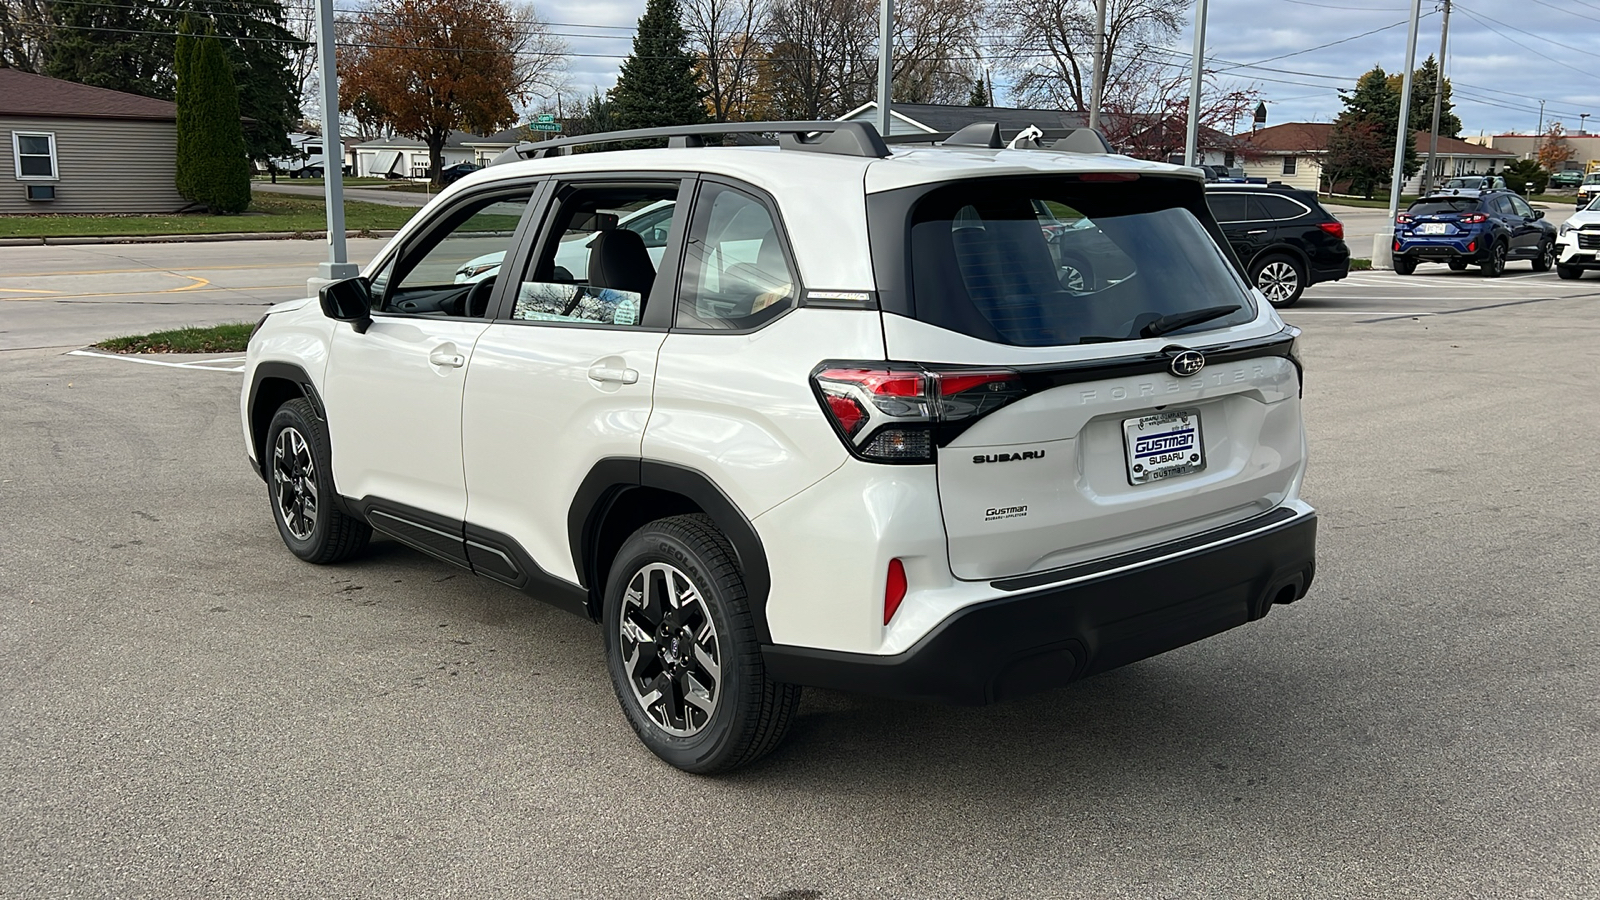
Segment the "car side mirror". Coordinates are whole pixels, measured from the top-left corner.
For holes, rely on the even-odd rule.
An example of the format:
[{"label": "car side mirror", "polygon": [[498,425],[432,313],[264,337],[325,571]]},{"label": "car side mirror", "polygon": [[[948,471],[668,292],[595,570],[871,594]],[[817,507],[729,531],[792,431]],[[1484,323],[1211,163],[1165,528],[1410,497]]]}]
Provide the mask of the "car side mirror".
[{"label": "car side mirror", "polygon": [[1543,210],[1537,210],[1537,209],[1533,211],[1533,219],[1537,220],[1544,218],[1545,214]]},{"label": "car side mirror", "polygon": [[363,278],[358,277],[332,282],[323,286],[319,292],[320,305],[325,315],[333,320],[350,322],[357,333],[365,333],[372,321],[370,313],[372,298],[369,284]]}]

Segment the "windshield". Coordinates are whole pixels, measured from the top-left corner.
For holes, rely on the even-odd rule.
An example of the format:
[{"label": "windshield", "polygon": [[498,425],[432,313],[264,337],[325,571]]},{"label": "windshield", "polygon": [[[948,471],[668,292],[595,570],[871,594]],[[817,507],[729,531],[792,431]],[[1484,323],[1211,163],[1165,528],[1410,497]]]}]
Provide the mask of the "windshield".
[{"label": "windshield", "polygon": [[1478,205],[1478,199],[1474,197],[1453,198],[1431,198],[1415,202],[1409,207],[1408,212],[1414,215],[1460,214],[1475,211]]},{"label": "windshield", "polygon": [[1589,185],[1600,184],[1600,173],[1593,173],[1584,176],[1582,184]]},{"label": "windshield", "polygon": [[1480,186],[1482,179],[1478,178],[1454,178],[1447,181],[1444,186],[1446,188],[1470,188],[1475,189]]},{"label": "windshield", "polygon": [[947,184],[926,192],[910,211],[911,302],[917,319],[986,340],[1024,346],[1050,346],[1134,339],[1189,329],[1212,329],[1250,322],[1256,311],[1247,287],[1212,235],[1164,178],[1085,183],[1071,176],[1016,179],[980,179]]}]

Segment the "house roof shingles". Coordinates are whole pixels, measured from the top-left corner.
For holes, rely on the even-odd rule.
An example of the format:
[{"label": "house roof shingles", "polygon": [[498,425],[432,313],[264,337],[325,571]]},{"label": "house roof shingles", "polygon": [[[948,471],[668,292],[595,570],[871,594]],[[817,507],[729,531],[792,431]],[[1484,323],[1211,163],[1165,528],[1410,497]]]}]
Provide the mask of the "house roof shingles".
[{"label": "house roof shingles", "polygon": [[[1329,123],[1287,123],[1237,135],[1237,139],[1256,152],[1271,154],[1309,154],[1326,152],[1333,125]],[[1438,140],[1438,152],[1448,156],[1468,156],[1499,159],[1515,159],[1515,154],[1482,146],[1450,137],[1440,136]],[[1414,135],[1415,146],[1418,153],[1427,153],[1430,141],[1429,132],[1417,131]]]},{"label": "house roof shingles", "polygon": [[0,116],[16,117],[176,121],[176,106],[173,102],[26,73],[10,68],[0,68]]}]

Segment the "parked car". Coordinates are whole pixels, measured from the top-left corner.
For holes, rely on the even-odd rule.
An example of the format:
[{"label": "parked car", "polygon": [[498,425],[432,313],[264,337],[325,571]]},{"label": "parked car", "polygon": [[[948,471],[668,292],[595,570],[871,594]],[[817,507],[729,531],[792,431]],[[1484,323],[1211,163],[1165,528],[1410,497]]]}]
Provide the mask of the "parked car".
[{"label": "parked car", "polygon": [[1395,273],[1410,276],[1420,262],[1445,263],[1454,271],[1460,271],[1477,264],[1485,277],[1499,277],[1509,260],[1529,259],[1534,271],[1546,271],[1555,263],[1556,230],[1540,210],[1533,209],[1521,196],[1509,191],[1489,190],[1480,192],[1438,195],[1419,199],[1396,217],[1393,259]]},{"label": "parked car", "polygon": [[[627,722],[652,753],[688,772],[723,772],[769,753],[794,720],[802,686],[984,704],[1063,684],[1241,626],[1305,595],[1314,575],[1316,512],[1298,497],[1305,461],[1298,336],[1231,266],[1196,171],[1099,152],[998,149],[998,135],[893,150],[864,122],[691,125],[523,144],[486,173],[448,188],[401,229],[360,276],[269,310],[249,339],[240,409],[245,446],[285,545],[308,563],[350,559],[375,532],[601,623],[606,670]],[[640,233],[604,217],[653,205],[668,211],[662,255],[653,258]],[[779,148],[696,148],[703,136],[779,131]],[[677,147],[549,156],[554,151],[671,136]],[[454,271],[493,250],[503,255],[494,277],[456,284]],[[1058,254],[1082,251],[1096,270],[1072,285]],[[582,271],[556,271],[572,234],[586,240]]]},{"label": "parked car", "polygon": [[1253,283],[1275,307],[1286,308],[1298,302],[1306,286],[1346,278],[1349,270],[1350,251],[1344,241],[1344,226],[1309,192],[1285,186],[1210,185],[1206,193],[1208,205]]},{"label": "parked car", "polygon": [[449,185],[469,174],[481,170],[483,166],[473,163],[459,163],[441,169],[439,181],[441,185]]},{"label": "parked car", "polygon": [[1600,269],[1600,207],[1600,203],[1591,203],[1589,207],[1581,208],[1564,222],[1558,229],[1558,253],[1556,263],[1557,275],[1564,280],[1580,279],[1584,270]]},{"label": "parked car", "polygon": [[1457,193],[1477,191],[1500,190],[1507,190],[1504,178],[1500,176],[1475,176],[1467,176],[1455,177],[1447,180],[1437,189],[1437,193]]},{"label": "parked car", "polygon": [[1600,195],[1600,172],[1592,172],[1584,175],[1578,189],[1576,200],[1577,206],[1581,208],[1588,206],[1593,199]]},{"label": "parked car", "polygon": [[1553,173],[1548,182],[1548,188],[1568,189],[1578,187],[1583,181],[1583,173],[1575,170],[1567,170]]}]

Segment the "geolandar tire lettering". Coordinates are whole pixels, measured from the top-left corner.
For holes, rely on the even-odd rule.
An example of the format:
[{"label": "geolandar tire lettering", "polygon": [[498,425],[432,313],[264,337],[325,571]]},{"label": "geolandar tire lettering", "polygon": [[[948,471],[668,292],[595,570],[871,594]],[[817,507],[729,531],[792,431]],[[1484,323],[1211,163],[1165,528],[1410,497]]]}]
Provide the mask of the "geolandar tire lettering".
[{"label": "geolandar tire lettering", "polygon": [[331,473],[331,456],[326,430],[309,401],[301,398],[284,402],[270,421],[263,450],[267,492],[277,527],[286,547],[300,559],[319,564],[338,562],[360,551],[370,539],[371,527],[339,510]]},{"label": "geolandar tire lettering", "polygon": [[722,772],[751,762],[771,751],[785,735],[800,700],[800,688],[768,680],[740,571],[731,544],[706,515],[688,515],[659,520],[636,531],[621,548],[612,565],[605,592],[603,623],[607,667],[617,696],[631,727],[653,753],[676,768],[699,774]]}]

